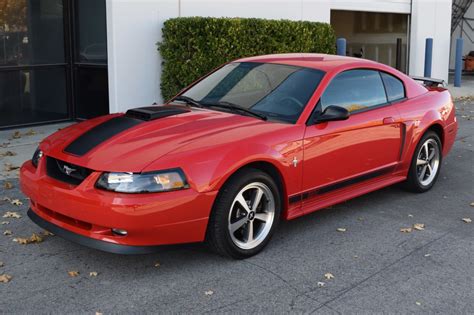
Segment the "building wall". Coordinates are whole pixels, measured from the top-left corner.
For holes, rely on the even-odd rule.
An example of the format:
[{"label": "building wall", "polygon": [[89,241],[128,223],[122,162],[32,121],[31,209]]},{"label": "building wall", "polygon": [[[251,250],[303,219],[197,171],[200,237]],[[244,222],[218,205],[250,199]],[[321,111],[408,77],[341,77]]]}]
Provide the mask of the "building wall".
[{"label": "building wall", "polygon": [[[474,51],[474,31],[466,24],[469,23],[474,29],[474,20],[470,21],[464,23],[464,29],[468,35],[467,37],[465,33],[462,34],[462,38],[464,39],[463,50],[463,56],[467,55],[470,51]],[[455,59],[456,39],[461,36],[461,25],[458,25],[452,35],[451,46],[450,65],[450,69],[455,69]],[[474,19],[474,2],[468,10],[464,16],[468,18]]]},{"label": "building wall", "polygon": [[[107,0],[108,53],[109,71],[110,112],[124,111],[128,108],[162,102],[159,86],[161,70],[161,59],[156,49],[156,42],[161,39],[161,29],[166,19],[181,16],[252,17],[330,22],[330,9],[379,12],[410,13],[412,9],[419,15],[413,18],[410,60],[410,73],[420,75],[423,71],[422,67],[424,52],[424,36],[435,36],[435,58],[439,58],[439,62],[433,62],[433,76],[447,79],[449,47],[449,29],[451,9],[449,0],[413,0],[413,4],[408,0],[361,0],[355,1],[329,0],[161,0]],[[426,14],[425,9],[434,14]],[[448,51],[442,47],[443,42]]]},{"label": "building wall", "polygon": [[410,75],[422,76],[424,72],[425,38],[433,38],[432,77],[442,79],[448,81],[449,56],[451,20],[451,14],[452,0],[413,0],[412,3],[410,52],[409,69]]}]

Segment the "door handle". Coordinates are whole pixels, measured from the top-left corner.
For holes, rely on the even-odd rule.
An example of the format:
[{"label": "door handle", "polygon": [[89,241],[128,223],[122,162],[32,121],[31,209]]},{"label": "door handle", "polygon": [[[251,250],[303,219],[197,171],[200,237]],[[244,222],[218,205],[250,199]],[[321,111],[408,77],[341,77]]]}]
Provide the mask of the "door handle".
[{"label": "door handle", "polygon": [[386,125],[395,123],[395,119],[392,117],[387,117],[383,119],[383,124],[385,124]]}]

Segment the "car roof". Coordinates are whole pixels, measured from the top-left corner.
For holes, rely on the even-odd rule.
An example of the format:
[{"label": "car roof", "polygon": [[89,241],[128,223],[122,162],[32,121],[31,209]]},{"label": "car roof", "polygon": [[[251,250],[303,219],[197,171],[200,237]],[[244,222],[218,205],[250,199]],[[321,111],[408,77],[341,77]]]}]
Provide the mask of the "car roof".
[{"label": "car roof", "polygon": [[363,67],[365,66],[370,67],[379,66],[380,64],[376,62],[364,59],[358,58],[335,55],[310,53],[291,53],[287,54],[273,54],[242,58],[235,61],[236,62],[250,62],[273,63],[291,65],[317,69],[328,72],[337,68],[345,67]]}]

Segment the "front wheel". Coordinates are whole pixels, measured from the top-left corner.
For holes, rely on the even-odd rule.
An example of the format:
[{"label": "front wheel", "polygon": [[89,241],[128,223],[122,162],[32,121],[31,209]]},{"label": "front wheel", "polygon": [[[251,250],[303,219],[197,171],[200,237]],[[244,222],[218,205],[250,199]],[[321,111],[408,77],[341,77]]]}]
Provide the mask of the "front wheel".
[{"label": "front wheel", "polygon": [[239,259],[246,258],[255,255],[264,248],[269,241],[279,221],[281,205],[279,190],[270,176],[258,170],[251,169],[242,171],[231,178],[223,187],[217,198],[209,221],[207,239],[211,248],[219,254]]},{"label": "front wheel", "polygon": [[435,133],[429,130],[422,138],[417,147],[413,156],[407,180],[404,187],[413,192],[425,192],[431,189],[438,177],[440,171],[442,159],[442,145],[439,136]]}]

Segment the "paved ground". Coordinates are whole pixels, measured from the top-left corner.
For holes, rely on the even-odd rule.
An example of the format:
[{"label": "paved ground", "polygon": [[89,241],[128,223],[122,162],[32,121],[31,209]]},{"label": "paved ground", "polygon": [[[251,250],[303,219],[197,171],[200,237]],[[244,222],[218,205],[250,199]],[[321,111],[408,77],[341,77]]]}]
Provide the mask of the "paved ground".
[{"label": "paved ground", "polygon": [[448,88],[450,92],[454,98],[473,97],[474,95],[474,72],[470,72],[472,73],[467,73],[463,74],[461,82],[461,87],[454,87],[454,74],[450,74],[449,77],[449,81]]},{"label": "paved ground", "polygon": [[[139,256],[119,256],[88,249],[55,237],[48,237],[42,243],[22,245],[12,241],[16,237],[27,237],[41,231],[25,215],[27,202],[19,191],[17,179],[9,179],[15,188],[7,190],[0,188],[0,195],[19,199],[25,203],[19,207],[0,201],[0,214],[16,210],[23,218],[0,218],[11,223],[0,226],[0,260],[5,263],[0,272],[13,276],[9,283],[0,283],[0,312],[13,313],[36,313],[153,312],[284,313],[288,312],[345,313],[397,313],[420,312],[456,314],[474,313],[474,223],[465,223],[460,219],[469,217],[474,220],[474,175],[474,103],[457,103],[460,131],[453,151],[445,161],[439,181],[432,191],[421,195],[407,193],[395,187],[388,188],[283,224],[266,250],[256,257],[242,261],[232,261],[213,255],[202,245],[191,245],[172,248],[153,255]],[[400,228],[409,227],[416,223],[426,224],[425,230],[401,233]],[[67,271],[79,271],[79,277],[70,277]],[[5,230],[12,230],[13,236],[3,236]],[[323,276],[331,272],[335,278],[328,280]],[[52,127],[38,131],[44,136]],[[336,232],[339,227],[347,228],[346,232]],[[89,272],[98,272],[97,277],[90,277]],[[39,135],[27,137],[33,142]],[[15,172],[7,172],[6,176],[12,176]],[[29,144],[30,150],[34,150],[34,144]],[[160,268],[154,267],[159,260]],[[6,183],[0,180],[1,187]],[[21,150],[22,146],[12,148]]]}]

